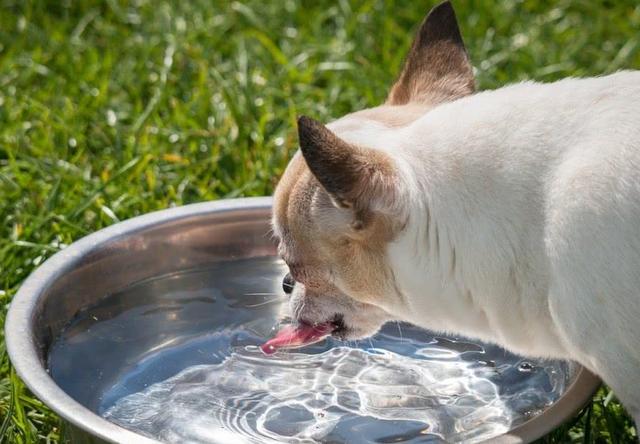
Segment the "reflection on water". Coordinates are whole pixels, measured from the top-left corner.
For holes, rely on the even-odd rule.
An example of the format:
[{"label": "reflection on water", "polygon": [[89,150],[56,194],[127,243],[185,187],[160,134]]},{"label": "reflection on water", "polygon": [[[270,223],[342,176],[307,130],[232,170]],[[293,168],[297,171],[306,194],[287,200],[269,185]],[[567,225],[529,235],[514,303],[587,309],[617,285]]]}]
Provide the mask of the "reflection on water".
[{"label": "reflection on water", "polygon": [[[265,356],[256,347],[272,334],[283,297],[277,292],[282,266],[273,259],[255,259],[228,263],[209,269],[163,277],[143,282],[107,299],[79,315],[52,347],[49,364],[53,378],[77,399],[115,423],[169,443],[263,442],[386,443],[476,442],[498,435],[543,409],[561,396],[569,381],[569,366],[561,362],[524,360],[493,346],[481,345],[472,341],[439,337],[409,325],[390,324],[371,340],[345,343],[331,339],[298,350]],[[84,381],[75,363],[84,358],[89,374],[101,375],[98,380]],[[90,358],[102,352],[100,359]]]}]

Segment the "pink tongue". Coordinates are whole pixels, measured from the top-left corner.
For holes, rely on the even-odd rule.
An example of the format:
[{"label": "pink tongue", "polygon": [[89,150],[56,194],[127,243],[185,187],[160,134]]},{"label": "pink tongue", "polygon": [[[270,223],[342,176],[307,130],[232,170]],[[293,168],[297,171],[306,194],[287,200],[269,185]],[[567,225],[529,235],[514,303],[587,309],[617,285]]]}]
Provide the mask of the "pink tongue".
[{"label": "pink tongue", "polygon": [[276,336],[268,341],[260,347],[263,352],[268,355],[275,353],[279,348],[294,348],[299,347],[317,342],[329,335],[333,329],[332,323],[325,323],[312,326],[304,324],[294,325],[286,325],[278,332]]}]

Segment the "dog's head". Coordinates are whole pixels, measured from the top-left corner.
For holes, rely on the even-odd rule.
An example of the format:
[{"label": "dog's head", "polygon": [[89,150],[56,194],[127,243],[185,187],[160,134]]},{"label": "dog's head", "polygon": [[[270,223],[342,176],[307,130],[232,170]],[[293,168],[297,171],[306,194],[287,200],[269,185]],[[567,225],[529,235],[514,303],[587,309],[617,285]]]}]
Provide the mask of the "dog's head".
[{"label": "dog's head", "polygon": [[291,315],[295,321],[311,324],[334,322],[334,334],[345,339],[356,339],[374,334],[385,321],[391,320],[405,302],[396,282],[387,257],[387,247],[401,232],[407,220],[408,208],[406,188],[410,186],[401,155],[394,153],[394,134],[435,106],[472,93],[474,89],[473,74],[456,21],[453,9],[448,1],[434,8],[423,22],[407,57],[402,71],[383,105],[350,114],[326,126],[309,118],[301,117],[298,121],[300,151],[294,155],[277,187],[274,198],[273,231],[279,243],[278,251],[291,271],[285,279],[285,287],[289,289]]}]

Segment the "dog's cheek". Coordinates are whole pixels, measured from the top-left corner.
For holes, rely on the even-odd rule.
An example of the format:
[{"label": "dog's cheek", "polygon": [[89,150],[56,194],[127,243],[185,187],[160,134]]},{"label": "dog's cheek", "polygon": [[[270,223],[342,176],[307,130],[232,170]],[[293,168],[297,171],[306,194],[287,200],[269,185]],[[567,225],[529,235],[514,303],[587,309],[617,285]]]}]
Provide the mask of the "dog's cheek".
[{"label": "dog's cheek", "polygon": [[381,305],[382,299],[389,284],[389,271],[383,251],[367,251],[361,247],[355,248],[355,246],[349,254],[338,258],[337,262],[338,266],[335,270],[335,280],[338,287],[343,292],[349,295],[348,298],[357,304],[368,304]]},{"label": "dog's cheek", "polygon": [[332,299],[332,298],[321,295],[311,295],[307,294],[304,307],[301,313],[301,317],[313,322],[326,322],[334,317],[335,313],[340,312],[341,308]]}]

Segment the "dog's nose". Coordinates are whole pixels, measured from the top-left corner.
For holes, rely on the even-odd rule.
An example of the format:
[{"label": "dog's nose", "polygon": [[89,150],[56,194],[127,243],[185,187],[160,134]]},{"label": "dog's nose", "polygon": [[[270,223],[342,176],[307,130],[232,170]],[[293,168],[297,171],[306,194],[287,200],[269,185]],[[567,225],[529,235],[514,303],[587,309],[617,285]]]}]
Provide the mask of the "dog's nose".
[{"label": "dog's nose", "polygon": [[295,282],[293,278],[290,273],[288,273],[284,276],[282,284],[283,291],[287,294],[291,294],[294,288]]}]

